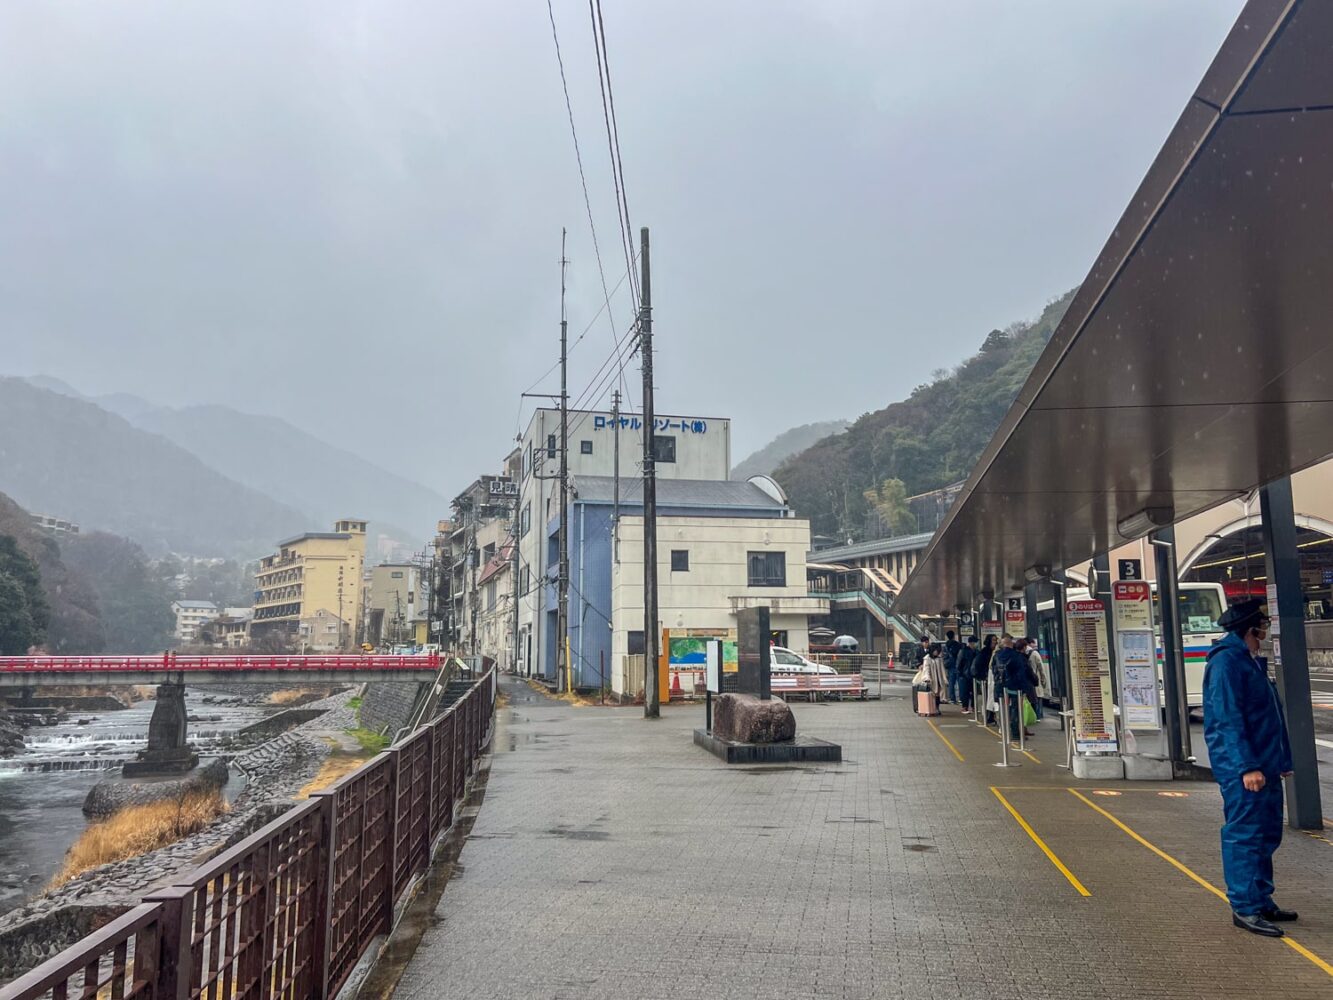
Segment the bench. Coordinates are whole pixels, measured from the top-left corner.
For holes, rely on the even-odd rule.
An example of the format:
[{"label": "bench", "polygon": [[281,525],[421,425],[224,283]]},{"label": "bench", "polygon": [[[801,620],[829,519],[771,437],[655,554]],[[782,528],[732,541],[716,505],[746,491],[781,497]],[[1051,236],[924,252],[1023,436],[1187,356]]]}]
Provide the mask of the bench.
[{"label": "bench", "polygon": [[862,676],[858,674],[775,674],[770,676],[770,688],[773,693],[786,699],[787,695],[804,694],[808,700],[813,700],[823,694],[837,694],[841,697],[850,696],[858,698],[865,697],[866,690]]}]

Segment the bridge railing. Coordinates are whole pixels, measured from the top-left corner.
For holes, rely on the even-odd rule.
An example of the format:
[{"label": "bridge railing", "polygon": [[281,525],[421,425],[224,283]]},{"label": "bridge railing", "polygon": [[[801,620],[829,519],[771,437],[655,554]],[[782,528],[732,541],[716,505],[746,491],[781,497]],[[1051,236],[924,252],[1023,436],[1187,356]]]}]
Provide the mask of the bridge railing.
[{"label": "bridge railing", "polygon": [[481,752],[491,737],[496,673],[488,671],[444,714],[199,868],[0,991],[0,1000],[27,1000],[108,997],[126,1000],[325,998],[335,995],[374,941],[392,927],[396,907],[455,819]]},{"label": "bridge railing", "polygon": [[363,654],[295,655],[181,655],[170,652],[155,656],[16,656],[0,657],[0,673],[102,673],[162,671],[183,673],[241,671],[357,671],[438,670],[441,660],[439,654],[405,655]]}]

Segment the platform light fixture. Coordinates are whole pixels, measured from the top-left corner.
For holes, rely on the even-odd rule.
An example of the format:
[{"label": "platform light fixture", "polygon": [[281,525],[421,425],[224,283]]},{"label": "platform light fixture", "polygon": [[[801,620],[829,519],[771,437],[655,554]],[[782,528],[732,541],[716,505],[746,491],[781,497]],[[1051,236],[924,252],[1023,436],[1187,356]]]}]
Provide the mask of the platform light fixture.
[{"label": "platform light fixture", "polygon": [[1051,566],[1044,564],[1035,564],[1026,569],[1024,576],[1027,583],[1035,583],[1048,578],[1051,574]]},{"label": "platform light fixture", "polygon": [[1150,507],[1121,519],[1117,524],[1117,531],[1125,540],[1135,540],[1161,528],[1170,526],[1173,522],[1174,511],[1169,507]]}]

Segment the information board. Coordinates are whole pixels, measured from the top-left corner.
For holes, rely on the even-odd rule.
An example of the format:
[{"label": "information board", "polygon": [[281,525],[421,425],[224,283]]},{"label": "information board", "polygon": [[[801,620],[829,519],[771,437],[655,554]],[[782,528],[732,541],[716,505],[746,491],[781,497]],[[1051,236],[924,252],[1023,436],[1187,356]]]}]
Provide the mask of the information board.
[{"label": "information board", "polygon": [[1080,752],[1116,752],[1118,744],[1113,725],[1109,650],[1107,640],[1104,603],[1100,600],[1067,601],[1066,613],[1074,719],[1075,749]]},{"label": "information board", "polygon": [[1122,724],[1129,729],[1146,730],[1160,730],[1161,722],[1154,633],[1150,631],[1134,630],[1117,633],[1117,637],[1121,682],[1121,702]]},{"label": "information board", "polygon": [[985,635],[994,635],[998,638],[1003,633],[1003,625],[1001,621],[997,620],[986,620],[981,623],[981,640],[984,644]]},{"label": "information board", "polygon": [[1112,593],[1115,628],[1119,632],[1142,629],[1152,631],[1153,627],[1150,584],[1142,581],[1117,581],[1112,584]]},{"label": "information board", "polygon": [[1024,611],[1020,610],[1006,610],[1005,615],[1005,631],[1012,636],[1018,638],[1026,635],[1026,615]]}]

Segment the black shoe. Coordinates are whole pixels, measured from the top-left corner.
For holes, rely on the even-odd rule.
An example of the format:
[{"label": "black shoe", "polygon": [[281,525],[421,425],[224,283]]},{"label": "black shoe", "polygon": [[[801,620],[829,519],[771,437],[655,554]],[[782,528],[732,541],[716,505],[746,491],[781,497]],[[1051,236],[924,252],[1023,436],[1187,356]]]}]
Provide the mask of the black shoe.
[{"label": "black shoe", "polygon": [[1298,920],[1298,914],[1293,911],[1284,910],[1275,906],[1273,908],[1261,911],[1259,915],[1264,919],[1271,922],[1292,922]]},{"label": "black shoe", "polygon": [[1284,936],[1283,930],[1259,914],[1242,915],[1233,913],[1233,921],[1234,925],[1255,934],[1275,938]]}]

